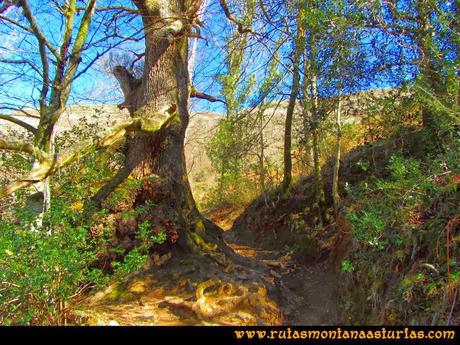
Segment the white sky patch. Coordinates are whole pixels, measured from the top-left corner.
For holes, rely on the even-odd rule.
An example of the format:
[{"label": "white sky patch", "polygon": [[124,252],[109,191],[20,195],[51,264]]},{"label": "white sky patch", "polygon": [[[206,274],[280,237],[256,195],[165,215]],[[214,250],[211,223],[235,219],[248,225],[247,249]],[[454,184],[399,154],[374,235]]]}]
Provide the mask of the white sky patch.
[{"label": "white sky patch", "polygon": [[4,15],[9,17],[13,17],[17,19],[21,13],[21,9],[20,8],[15,6],[11,6],[10,8],[9,6],[4,14]]},{"label": "white sky patch", "polygon": [[[10,34],[5,37],[2,37],[4,41],[0,43],[0,56],[5,57],[12,53],[18,52],[18,45],[19,41],[23,38],[23,34],[18,32],[18,29],[13,29]],[[13,19],[18,20],[22,11],[18,7],[13,6],[8,8],[4,14],[6,16]]]},{"label": "white sky patch", "polygon": [[21,36],[16,29],[7,36],[5,41],[0,45],[0,56],[4,57],[10,55],[10,54],[18,52],[18,44],[21,39]]}]

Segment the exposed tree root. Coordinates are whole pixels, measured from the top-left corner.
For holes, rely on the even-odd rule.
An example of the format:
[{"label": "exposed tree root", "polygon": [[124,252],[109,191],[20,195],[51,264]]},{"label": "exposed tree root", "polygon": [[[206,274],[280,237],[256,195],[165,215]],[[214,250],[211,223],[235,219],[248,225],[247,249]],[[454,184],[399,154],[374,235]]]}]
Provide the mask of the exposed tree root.
[{"label": "exposed tree root", "polygon": [[[210,256],[192,255],[185,258],[174,258],[159,270],[152,262],[141,272],[128,277],[125,281],[115,283],[105,290],[94,295],[77,308],[76,314],[81,316],[87,324],[107,324],[114,319],[119,324],[188,324],[201,325],[208,324],[235,325],[278,324],[282,323],[282,316],[275,302],[268,295],[267,289],[259,278],[260,273],[238,266],[238,274],[235,274],[234,267],[228,272]],[[142,315],[152,315],[148,318],[143,320]],[[135,312],[126,312],[126,310],[135,310]]]}]

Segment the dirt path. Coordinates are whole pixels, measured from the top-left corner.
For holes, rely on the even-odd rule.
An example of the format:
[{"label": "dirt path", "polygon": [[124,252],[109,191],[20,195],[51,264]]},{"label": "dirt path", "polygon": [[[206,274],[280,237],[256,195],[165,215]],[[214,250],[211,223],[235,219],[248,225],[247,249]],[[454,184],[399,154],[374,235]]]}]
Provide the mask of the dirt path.
[{"label": "dirt path", "polygon": [[337,296],[336,292],[337,282],[337,274],[327,261],[305,265],[297,262],[293,259],[291,252],[282,253],[278,251],[268,250],[242,244],[228,232],[225,237],[228,245],[237,253],[243,256],[263,263],[269,267],[269,271],[273,278],[272,283],[276,299],[283,316],[283,323],[291,325],[324,325],[337,324]]},{"label": "dirt path", "polygon": [[263,249],[247,243],[241,243],[232,231],[226,231],[224,237],[229,247],[245,261],[244,265],[232,264],[225,268],[216,264],[203,267],[202,262],[191,260],[172,260],[162,267],[150,267],[130,277],[126,281],[115,284],[93,296],[77,307],[76,312],[83,323],[101,325],[255,325],[259,324],[324,325],[336,323],[336,276],[326,261],[306,265],[296,262],[292,257],[292,253]]}]

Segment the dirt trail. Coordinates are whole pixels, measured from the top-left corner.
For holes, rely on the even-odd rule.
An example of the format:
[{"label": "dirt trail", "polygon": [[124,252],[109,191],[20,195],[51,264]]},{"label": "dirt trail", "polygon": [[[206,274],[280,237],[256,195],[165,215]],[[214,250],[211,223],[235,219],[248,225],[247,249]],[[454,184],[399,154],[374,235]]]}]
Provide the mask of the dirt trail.
[{"label": "dirt trail", "polygon": [[246,245],[239,243],[229,231],[225,237],[228,245],[237,253],[243,256],[263,263],[269,267],[269,271],[273,278],[273,284],[277,302],[283,316],[283,323],[291,325],[328,325],[337,323],[337,274],[328,260],[306,264],[299,264],[292,256],[292,252],[282,252],[258,248],[253,245]]},{"label": "dirt trail", "polygon": [[246,261],[248,265],[230,265],[222,270],[216,263],[203,268],[202,263],[192,260],[171,260],[162,268],[149,268],[128,278],[125,282],[116,284],[90,298],[76,308],[76,313],[84,323],[100,325],[255,325],[259,324],[320,325],[335,324],[337,312],[336,299],[336,274],[327,261],[317,263],[301,264],[292,258],[292,253],[263,249],[247,243],[241,243],[232,231],[225,231],[224,238],[229,247]]}]

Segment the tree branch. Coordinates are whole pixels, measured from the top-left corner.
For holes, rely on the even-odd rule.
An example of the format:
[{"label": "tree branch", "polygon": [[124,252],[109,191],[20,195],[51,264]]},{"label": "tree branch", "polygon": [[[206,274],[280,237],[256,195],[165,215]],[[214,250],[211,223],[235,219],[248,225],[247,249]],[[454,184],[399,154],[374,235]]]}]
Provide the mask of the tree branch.
[{"label": "tree branch", "polygon": [[10,106],[4,106],[0,105],[0,110],[8,110],[22,113],[23,114],[27,117],[39,119],[41,118],[37,115],[34,115],[30,113],[22,108],[18,108]]},{"label": "tree branch", "polygon": [[0,13],[3,13],[7,11],[10,7],[14,5],[14,3],[10,1],[7,0],[3,5],[0,5]]},{"label": "tree branch", "polygon": [[[62,158],[58,158],[56,155],[52,157],[39,150],[33,145],[21,142],[8,142],[0,139],[0,148],[28,153],[38,158],[40,164],[30,171],[29,175],[0,188],[0,197],[4,197],[18,190],[43,180],[59,169],[64,167],[75,161],[84,157],[95,150],[100,150],[105,148],[114,146],[122,140],[127,132],[144,131],[152,134],[163,130],[172,124],[177,115],[174,111],[164,121],[160,122],[156,119],[134,118],[114,126],[110,132],[102,138],[96,140],[91,144],[87,145],[82,148],[75,148],[73,152]],[[165,114],[157,113],[157,117],[164,117]]]},{"label": "tree branch", "polygon": [[216,97],[203,93],[200,92],[195,89],[196,88],[192,86],[191,88],[190,97],[195,98],[206,100],[210,102],[220,102],[224,104],[226,104],[226,102],[224,100],[216,98]]},{"label": "tree branch", "polygon": [[232,15],[227,3],[226,0],[219,0],[219,2],[227,18],[228,19],[232,22],[237,25],[237,29],[240,34],[249,33],[255,33],[249,28],[244,28],[244,26],[242,22]]},{"label": "tree branch", "polygon": [[39,48],[42,67],[43,72],[42,73],[43,81],[41,93],[40,98],[40,104],[41,108],[45,108],[46,102],[46,97],[48,92],[49,86],[49,66],[46,49],[48,48],[59,61],[60,57],[58,53],[54,48],[47,40],[38,25],[27,0],[18,0],[18,2],[23,9],[23,13],[30,25],[30,29],[36,38],[39,44]]},{"label": "tree branch", "polygon": [[30,25],[28,31],[33,32],[39,42],[48,48],[57,59],[59,59],[59,54],[57,50],[50,44],[44,35],[37,22],[30,8],[29,4],[27,0],[18,0],[19,5],[23,8],[23,13]]},{"label": "tree branch", "polygon": [[88,35],[89,29],[96,6],[97,0],[90,0],[83,15],[71,52],[69,59],[68,67],[66,71],[64,76],[64,80],[63,91],[61,96],[62,100],[66,102],[70,92],[70,86],[75,76],[78,67],[81,61],[81,57],[84,45],[86,41]]},{"label": "tree branch", "polygon": [[20,126],[24,128],[34,134],[36,133],[37,129],[31,125],[25,122],[8,115],[6,115],[0,114],[0,119],[8,121]]},{"label": "tree branch", "polygon": [[11,151],[21,152],[26,153],[32,156],[38,160],[41,161],[46,161],[48,157],[48,155],[33,145],[32,144],[21,141],[8,141],[1,139],[0,140],[0,149]]},{"label": "tree branch", "polygon": [[74,26],[74,19],[76,12],[76,0],[70,0],[66,8],[62,11],[65,18],[65,27],[62,42],[60,48],[60,55],[61,59],[57,61],[55,76],[53,81],[52,102],[61,95],[62,95],[63,83],[65,79],[65,69],[67,62],[67,58],[71,43],[72,38],[72,34]]},{"label": "tree branch", "polygon": [[34,65],[31,61],[25,60],[4,59],[0,59],[0,63],[13,64],[22,64],[30,66],[31,68],[41,76],[43,77],[42,73],[38,67]]}]

